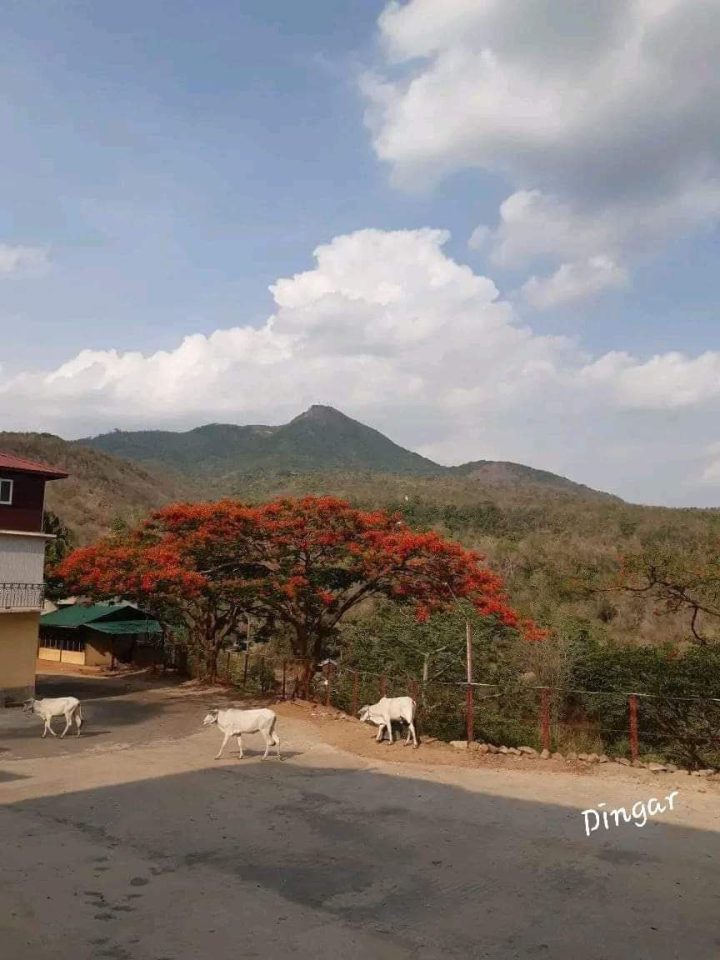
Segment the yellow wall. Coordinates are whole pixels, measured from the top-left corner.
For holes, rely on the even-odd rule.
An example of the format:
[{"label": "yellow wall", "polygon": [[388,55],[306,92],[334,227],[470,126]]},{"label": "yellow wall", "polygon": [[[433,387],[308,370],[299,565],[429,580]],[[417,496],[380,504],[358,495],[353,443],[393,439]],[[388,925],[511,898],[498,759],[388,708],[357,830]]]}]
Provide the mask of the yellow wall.
[{"label": "yellow wall", "polygon": [[0,697],[7,703],[18,703],[33,695],[35,684],[35,673],[38,642],[39,612],[12,613],[3,611],[0,615]]},{"label": "yellow wall", "polygon": [[111,666],[112,662],[112,653],[105,647],[100,645],[96,646],[94,642],[86,639],[84,655],[86,665],[99,666]]}]

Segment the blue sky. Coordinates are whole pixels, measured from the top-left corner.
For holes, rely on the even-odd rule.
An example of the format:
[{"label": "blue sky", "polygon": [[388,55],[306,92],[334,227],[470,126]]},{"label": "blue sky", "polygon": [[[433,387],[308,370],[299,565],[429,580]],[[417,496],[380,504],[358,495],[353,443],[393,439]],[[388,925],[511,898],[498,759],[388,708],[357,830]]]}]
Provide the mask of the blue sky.
[{"label": "blue sky", "polygon": [[[366,0],[287,2],[22,2],[7,4],[0,26],[0,129],[4,174],[0,181],[0,427],[49,430],[71,437],[119,426],[192,426],[209,419],[277,422],[311,402],[330,402],[445,463],[494,456],[534,463],[640,500],[708,504],[720,502],[718,293],[718,140],[709,39],[720,36],[720,19],[698,0],[666,0],[653,10],[640,0],[610,0],[601,17],[560,0],[504,7],[495,0],[419,0],[387,5]],[[660,63],[682,98],[658,89],[655,63]],[[285,300],[268,290],[284,278]]]}]

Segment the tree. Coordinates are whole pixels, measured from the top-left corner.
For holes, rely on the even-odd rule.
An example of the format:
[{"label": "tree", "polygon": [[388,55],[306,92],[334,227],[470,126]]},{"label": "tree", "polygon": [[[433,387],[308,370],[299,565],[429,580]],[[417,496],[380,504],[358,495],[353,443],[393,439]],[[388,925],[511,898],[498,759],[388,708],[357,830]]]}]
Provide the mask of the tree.
[{"label": "tree", "polygon": [[57,573],[58,566],[74,547],[75,539],[71,531],[56,514],[50,511],[46,511],[43,517],[43,532],[52,535],[53,539],[47,543],[45,554],[45,593],[48,598],[53,599],[61,596],[63,592],[63,583]]},{"label": "tree", "polygon": [[643,550],[623,558],[617,578],[609,588],[650,597],[656,602],[656,612],[667,614],[686,613],[692,639],[701,646],[717,640],[720,633],[720,543],[714,535],[686,541],[675,539],[671,542],[662,539],[651,542]]},{"label": "tree", "polygon": [[419,533],[409,530],[397,516],[360,510],[332,497],[308,497],[300,499],[280,499],[254,507],[234,501],[172,505],[157,512],[123,543],[105,542],[69,557],[63,569],[69,580],[96,594],[121,594],[148,603],[156,596],[172,602],[196,635],[200,634],[211,676],[223,639],[236,627],[240,617],[250,615],[267,629],[279,624],[289,629],[294,656],[306,660],[310,670],[320,661],[345,615],[373,597],[383,597],[412,609],[419,622],[461,598],[469,602],[477,613],[494,619],[532,639],[542,635],[532,623],[525,621],[509,606],[500,578],[483,565],[481,556],[430,532]]}]

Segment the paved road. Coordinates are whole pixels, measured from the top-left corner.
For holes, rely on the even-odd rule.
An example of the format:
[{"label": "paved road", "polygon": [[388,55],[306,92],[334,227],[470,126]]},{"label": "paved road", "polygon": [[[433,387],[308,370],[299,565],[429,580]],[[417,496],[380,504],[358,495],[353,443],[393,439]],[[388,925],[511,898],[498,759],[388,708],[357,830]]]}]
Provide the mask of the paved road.
[{"label": "paved road", "polygon": [[[715,960],[720,954],[720,832],[684,828],[681,818],[585,839],[577,810],[551,802],[496,795],[488,772],[462,771],[463,786],[431,771],[407,773],[387,762],[363,763],[314,740],[307,726],[284,721],[283,736],[290,759],[285,762],[251,760],[212,764],[218,732],[197,733],[198,704],[146,689],[111,703],[111,697],[94,701],[99,731],[121,714],[133,720],[104,734],[107,744],[41,742],[44,754],[2,763],[6,806],[0,808],[3,866],[0,872],[0,941],[11,960],[96,960],[240,960],[246,958],[314,960],[437,960],[443,958],[602,960]],[[538,773],[538,796],[550,794]],[[51,759],[54,746],[70,753]]]}]

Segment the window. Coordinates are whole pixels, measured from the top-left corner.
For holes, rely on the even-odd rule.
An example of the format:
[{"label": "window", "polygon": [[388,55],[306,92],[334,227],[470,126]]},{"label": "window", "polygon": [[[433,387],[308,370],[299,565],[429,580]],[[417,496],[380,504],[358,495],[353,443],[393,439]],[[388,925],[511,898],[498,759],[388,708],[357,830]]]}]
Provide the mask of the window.
[{"label": "window", "polygon": [[13,494],[13,481],[9,479],[0,479],[0,505],[8,505],[12,504]]}]

